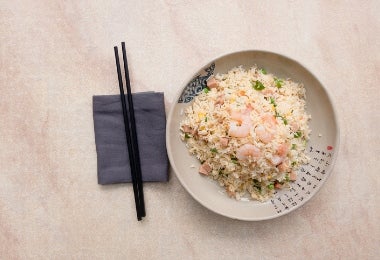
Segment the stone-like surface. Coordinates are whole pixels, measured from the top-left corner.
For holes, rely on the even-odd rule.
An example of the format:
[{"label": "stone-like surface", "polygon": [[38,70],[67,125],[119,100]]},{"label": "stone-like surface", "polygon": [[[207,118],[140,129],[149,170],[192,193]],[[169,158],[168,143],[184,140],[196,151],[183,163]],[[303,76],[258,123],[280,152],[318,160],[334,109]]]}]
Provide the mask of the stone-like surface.
[{"label": "stone-like surface", "polygon": [[[274,257],[288,259],[376,259],[380,255],[379,133],[380,125],[378,93],[380,62],[380,1],[375,1],[216,1],[19,1],[0,2],[0,259],[171,259],[269,259]],[[91,96],[97,94],[114,94],[118,92],[114,61],[113,46],[125,40],[128,51],[133,91],[155,90],[165,92],[167,110],[171,105],[180,86],[200,65],[224,53],[244,49],[263,49],[285,54],[305,64],[325,84],[335,101],[341,128],[341,143],[338,160],[331,177],[318,194],[303,207],[284,217],[262,222],[245,222],[228,219],[210,212],[192,199],[182,187],[172,172],[169,184],[145,184],[147,216],[143,222],[136,222],[131,185],[98,186],[96,180],[96,159],[93,129]]]}]

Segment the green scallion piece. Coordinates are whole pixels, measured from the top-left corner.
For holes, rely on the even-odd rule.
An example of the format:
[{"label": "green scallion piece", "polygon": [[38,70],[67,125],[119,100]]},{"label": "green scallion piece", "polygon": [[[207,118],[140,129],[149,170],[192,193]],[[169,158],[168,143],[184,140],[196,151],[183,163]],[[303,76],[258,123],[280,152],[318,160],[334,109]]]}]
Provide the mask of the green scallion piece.
[{"label": "green scallion piece", "polygon": [[267,72],[263,67],[261,70],[260,68],[260,72],[265,75],[267,74]]},{"label": "green scallion piece", "polygon": [[218,152],[216,148],[214,148],[210,149],[211,152],[216,153]]},{"label": "green scallion piece", "polygon": [[292,144],[291,149],[294,150],[296,149],[296,144]]},{"label": "green scallion piece", "polygon": [[185,134],[185,139],[191,138],[190,137],[186,132]]},{"label": "green scallion piece", "polygon": [[211,90],[207,87],[203,89],[204,93],[207,93]]},{"label": "green scallion piece", "polygon": [[281,88],[283,84],[284,83],[282,79],[275,78],[275,80],[274,78],[275,84],[277,88]]},{"label": "green scallion piece", "polygon": [[302,133],[301,131],[296,131],[298,132],[294,133],[294,137],[297,138],[301,137]]},{"label": "green scallion piece", "polygon": [[254,89],[260,91],[266,88],[265,87],[260,81],[256,80],[257,81],[251,81],[251,84]]},{"label": "green scallion piece", "polygon": [[269,190],[273,190],[274,188],[274,184],[270,184],[267,186]]},{"label": "green scallion piece", "polygon": [[270,97],[270,103],[273,104],[274,107],[278,106],[277,105],[274,98]]}]

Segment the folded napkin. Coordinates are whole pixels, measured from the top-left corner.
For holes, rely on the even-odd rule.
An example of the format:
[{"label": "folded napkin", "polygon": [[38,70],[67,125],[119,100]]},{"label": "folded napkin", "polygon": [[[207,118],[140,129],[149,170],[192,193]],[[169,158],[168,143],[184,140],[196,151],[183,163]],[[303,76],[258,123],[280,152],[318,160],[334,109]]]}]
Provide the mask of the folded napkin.
[{"label": "folded napkin", "polygon": [[[98,181],[99,185],[131,182],[131,173],[128,154],[122,109],[119,95],[108,95],[106,96],[93,96],[93,111],[95,138],[97,155]],[[150,92],[132,94],[135,112],[136,125],[140,155],[142,176],[142,181],[149,182],[168,181],[168,167],[169,165],[166,150],[165,136],[166,124],[164,97],[163,93]]]}]

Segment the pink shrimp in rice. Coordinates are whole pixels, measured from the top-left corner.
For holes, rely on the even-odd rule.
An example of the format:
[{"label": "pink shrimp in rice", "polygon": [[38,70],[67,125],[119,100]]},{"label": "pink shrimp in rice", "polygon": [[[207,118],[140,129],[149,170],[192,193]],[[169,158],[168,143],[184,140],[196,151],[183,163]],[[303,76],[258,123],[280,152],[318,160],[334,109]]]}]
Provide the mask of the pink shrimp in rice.
[{"label": "pink shrimp in rice", "polygon": [[249,135],[252,125],[252,121],[250,117],[250,111],[251,111],[248,107],[243,113],[238,111],[233,110],[230,114],[231,118],[231,121],[229,127],[229,135],[235,137],[240,137],[238,138],[246,137]]},{"label": "pink shrimp in rice", "polygon": [[245,144],[243,145],[237,149],[236,156],[239,160],[246,160],[249,158],[257,158],[261,156],[261,152],[260,149],[255,146],[251,144]]},{"label": "pink shrimp in rice", "polygon": [[267,130],[263,125],[259,125],[255,128],[255,132],[260,141],[261,141],[266,144],[273,140],[274,137],[272,133]]}]

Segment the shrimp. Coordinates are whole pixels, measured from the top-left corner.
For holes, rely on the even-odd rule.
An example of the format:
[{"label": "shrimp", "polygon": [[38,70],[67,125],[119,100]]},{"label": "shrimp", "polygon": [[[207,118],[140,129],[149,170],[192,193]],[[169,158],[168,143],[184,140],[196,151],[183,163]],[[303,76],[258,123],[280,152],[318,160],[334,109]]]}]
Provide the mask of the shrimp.
[{"label": "shrimp", "polygon": [[255,132],[258,137],[260,140],[261,141],[266,144],[273,140],[274,136],[272,132],[273,131],[274,131],[277,124],[276,118],[271,114],[267,113],[266,113],[261,116],[261,117],[263,124],[264,125],[259,125],[255,128]]},{"label": "shrimp", "polygon": [[281,164],[284,159],[285,158],[278,156],[280,155],[273,155],[271,159],[271,163],[276,166],[280,164]]},{"label": "shrimp", "polygon": [[243,145],[237,149],[236,157],[240,160],[246,160],[250,157],[253,158],[257,158],[261,156],[261,152],[260,149],[255,146],[251,144],[245,144]]},{"label": "shrimp", "polygon": [[245,137],[249,135],[251,129],[252,123],[249,113],[251,111],[247,109],[244,113],[243,113],[236,111],[231,111],[231,120],[229,128],[229,135],[233,136],[234,137]]},{"label": "shrimp", "polygon": [[243,121],[241,120],[246,119],[250,118],[250,113],[253,109],[253,106],[249,103],[248,103],[243,111],[234,110],[230,111],[230,115],[232,120],[239,121]]},{"label": "shrimp", "polygon": [[244,114],[239,111],[235,110],[232,110],[230,113],[231,120],[237,121],[241,123],[242,123],[244,116]]},{"label": "shrimp", "polygon": [[277,154],[282,157],[285,157],[287,154],[289,150],[289,146],[285,143],[282,144],[281,143],[277,149]]},{"label": "shrimp", "polygon": [[284,171],[289,167],[284,163],[283,163],[286,158],[289,148],[287,144],[285,143],[284,143],[280,145],[279,146],[275,155],[272,156],[271,161],[273,165],[278,166],[280,171]]},{"label": "shrimp", "polygon": [[261,141],[266,144],[270,142],[274,138],[273,135],[273,134],[268,131],[267,131],[265,127],[261,125],[259,125],[255,128],[255,132],[258,137],[260,140]]},{"label": "shrimp", "polygon": [[272,128],[274,128],[277,124],[277,123],[276,119],[272,114],[266,113],[264,114],[263,114],[261,118],[262,118],[264,124],[265,124],[271,127]]},{"label": "shrimp", "polygon": [[229,135],[235,137],[241,138],[246,137],[248,136],[250,132],[251,126],[250,124],[242,124],[240,125],[235,122],[231,122],[229,126]]}]

